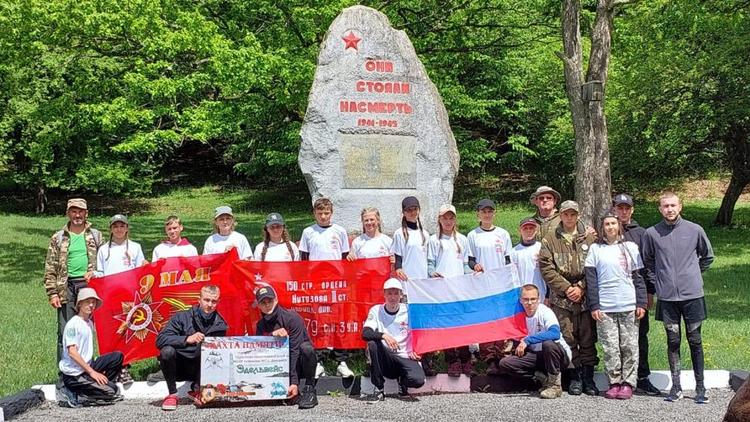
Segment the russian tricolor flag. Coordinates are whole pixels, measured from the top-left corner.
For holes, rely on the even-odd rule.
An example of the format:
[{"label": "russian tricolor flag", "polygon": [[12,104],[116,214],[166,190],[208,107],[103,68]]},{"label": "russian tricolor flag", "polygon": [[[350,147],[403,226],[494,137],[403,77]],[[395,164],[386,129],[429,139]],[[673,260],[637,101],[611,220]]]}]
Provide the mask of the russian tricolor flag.
[{"label": "russian tricolor flag", "polygon": [[487,272],[448,278],[437,278],[417,280],[409,280],[405,282],[408,299],[409,321],[411,329],[412,349],[418,353],[423,353],[455,347],[506,339],[518,339],[527,336],[525,313],[519,301],[521,290],[509,266]]}]

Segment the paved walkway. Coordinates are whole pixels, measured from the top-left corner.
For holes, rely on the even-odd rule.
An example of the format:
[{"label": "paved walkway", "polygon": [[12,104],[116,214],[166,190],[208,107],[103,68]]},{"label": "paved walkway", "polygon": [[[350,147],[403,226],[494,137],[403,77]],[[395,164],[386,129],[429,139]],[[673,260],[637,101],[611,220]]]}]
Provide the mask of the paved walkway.
[{"label": "paved walkway", "polygon": [[132,422],[140,420],[219,421],[277,420],[292,421],[351,421],[380,420],[397,421],[410,420],[466,422],[491,420],[498,421],[618,421],[659,422],[720,421],[734,393],[729,389],[709,389],[710,404],[698,405],[688,398],[676,403],[665,402],[660,398],[637,396],[628,401],[607,400],[602,397],[593,398],[586,396],[573,397],[566,394],[558,400],[543,400],[523,394],[505,395],[477,393],[423,396],[406,401],[389,397],[382,403],[370,404],[348,397],[320,397],[320,405],[312,410],[300,411],[294,406],[273,406],[212,409],[197,409],[184,400],[175,412],[163,412],[160,408],[160,402],[129,400],[107,407],[72,409],[61,408],[50,402],[37,409],[24,413],[16,421],[113,421]]}]

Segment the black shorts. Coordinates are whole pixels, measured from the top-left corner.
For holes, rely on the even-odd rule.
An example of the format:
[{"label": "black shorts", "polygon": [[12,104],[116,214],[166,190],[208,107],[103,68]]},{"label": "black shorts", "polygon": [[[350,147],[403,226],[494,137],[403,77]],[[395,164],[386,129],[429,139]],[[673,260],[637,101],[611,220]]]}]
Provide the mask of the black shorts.
[{"label": "black shorts", "polygon": [[668,324],[680,324],[681,318],[684,319],[686,324],[696,323],[704,321],[707,317],[706,303],[704,297],[682,301],[666,301],[658,300],[657,303],[655,319]]}]

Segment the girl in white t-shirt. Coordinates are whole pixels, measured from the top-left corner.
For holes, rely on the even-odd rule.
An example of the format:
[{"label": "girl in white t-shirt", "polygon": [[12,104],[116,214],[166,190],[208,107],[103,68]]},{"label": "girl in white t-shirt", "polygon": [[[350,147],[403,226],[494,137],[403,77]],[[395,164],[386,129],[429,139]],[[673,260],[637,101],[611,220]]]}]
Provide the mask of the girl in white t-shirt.
[{"label": "girl in white t-shirt", "polygon": [[290,241],[290,237],[283,218],[281,214],[277,213],[272,213],[267,216],[264,228],[264,240],[256,246],[254,254],[254,259],[258,261],[280,262],[285,261],[300,261],[300,253],[295,243]]},{"label": "girl in white t-shirt", "polygon": [[204,246],[203,254],[214,254],[227,252],[233,248],[236,248],[240,259],[247,260],[251,260],[253,256],[253,251],[246,237],[235,230],[237,224],[230,206],[220,206],[215,209],[215,214],[213,222],[214,228],[214,233],[206,239]]},{"label": "girl in white t-shirt", "polygon": [[379,209],[372,207],[368,207],[361,210],[361,219],[363,227],[363,233],[353,240],[350,252],[346,258],[351,261],[361,258],[373,258],[390,256],[393,260],[390,250],[393,242],[391,238],[380,231],[382,230]]},{"label": "girl in white t-shirt", "polygon": [[395,257],[396,277],[403,281],[410,279],[423,279],[428,278],[427,265],[427,247],[430,234],[423,227],[419,216],[420,212],[420,205],[418,199],[413,196],[408,196],[402,202],[402,227],[394,233],[391,250]]},{"label": "girl in white t-shirt", "polygon": [[[468,266],[468,243],[467,238],[458,232],[456,220],[456,208],[452,205],[442,205],[439,211],[438,222],[438,232],[430,237],[428,249],[428,270],[431,277],[454,277],[473,272]],[[471,352],[468,346],[444,349],[445,358],[448,369],[448,377],[458,377],[463,373],[470,377],[474,367],[471,361]]]},{"label": "girl in white t-shirt", "polygon": [[94,274],[98,277],[106,276],[133,269],[149,263],[145,259],[140,244],[129,239],[129,224],[126,216],[119,214],[115,214],[110,220],[110,234],[109,241],[98,248],[97,257],[97,268]]},{"label": "girl in white t-shirt", "polygon": [[597,334],[605,355],[605,369],[610,385],[604,397],[611,399],[630,399],[637,382],[639,320],[644,317],[647,304],[647,295],[645,283],[639,272],[643,266],[637,245],[633,242],[624,240],[623,230],[615,212],[609,212],[603,217],[600,230],[599,240],[591,246],[585,260],[585,268],[588,306],[592,317],[596,322]]},{"label": "girl in white t-shirt", "polygon": [[496,269],[511,264],[511,258],[512,242],[509,234],[506,230],[494,225],[495,209],[495,205],[493,201],[489,199],[481,199],[477,206],[477,215],[480,221],[480,226],[468,233],[467,237],[469,246],[469,267],[478,272]]}]

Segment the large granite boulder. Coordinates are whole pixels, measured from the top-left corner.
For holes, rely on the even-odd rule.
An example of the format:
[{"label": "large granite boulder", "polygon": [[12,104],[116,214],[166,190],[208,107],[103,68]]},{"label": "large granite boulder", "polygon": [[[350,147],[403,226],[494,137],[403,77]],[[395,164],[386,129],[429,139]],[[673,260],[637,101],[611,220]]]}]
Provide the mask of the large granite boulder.
[{"label": "large granite boulder", "polygon": [[402,31],[393,29],[385,15],[371,8],[356,5],[343,10],[331,25],[321,46],[316,72],[301,133],[299,164],[307,182],[313,201],[323,195],[334,202],[334,222],[343,226],[351,233],[361,231],[360,212],[363,207],[374,206],[380,209],[384,232],[391,233],[401,225],[401,199],[411,195],[418,197],[422,207],[422,222],[428,230],[434,233],[439,206],[452,201],[454,179],[458,171],[459,157],[456,145],[441,98],[426,72],[406,34]]}]

